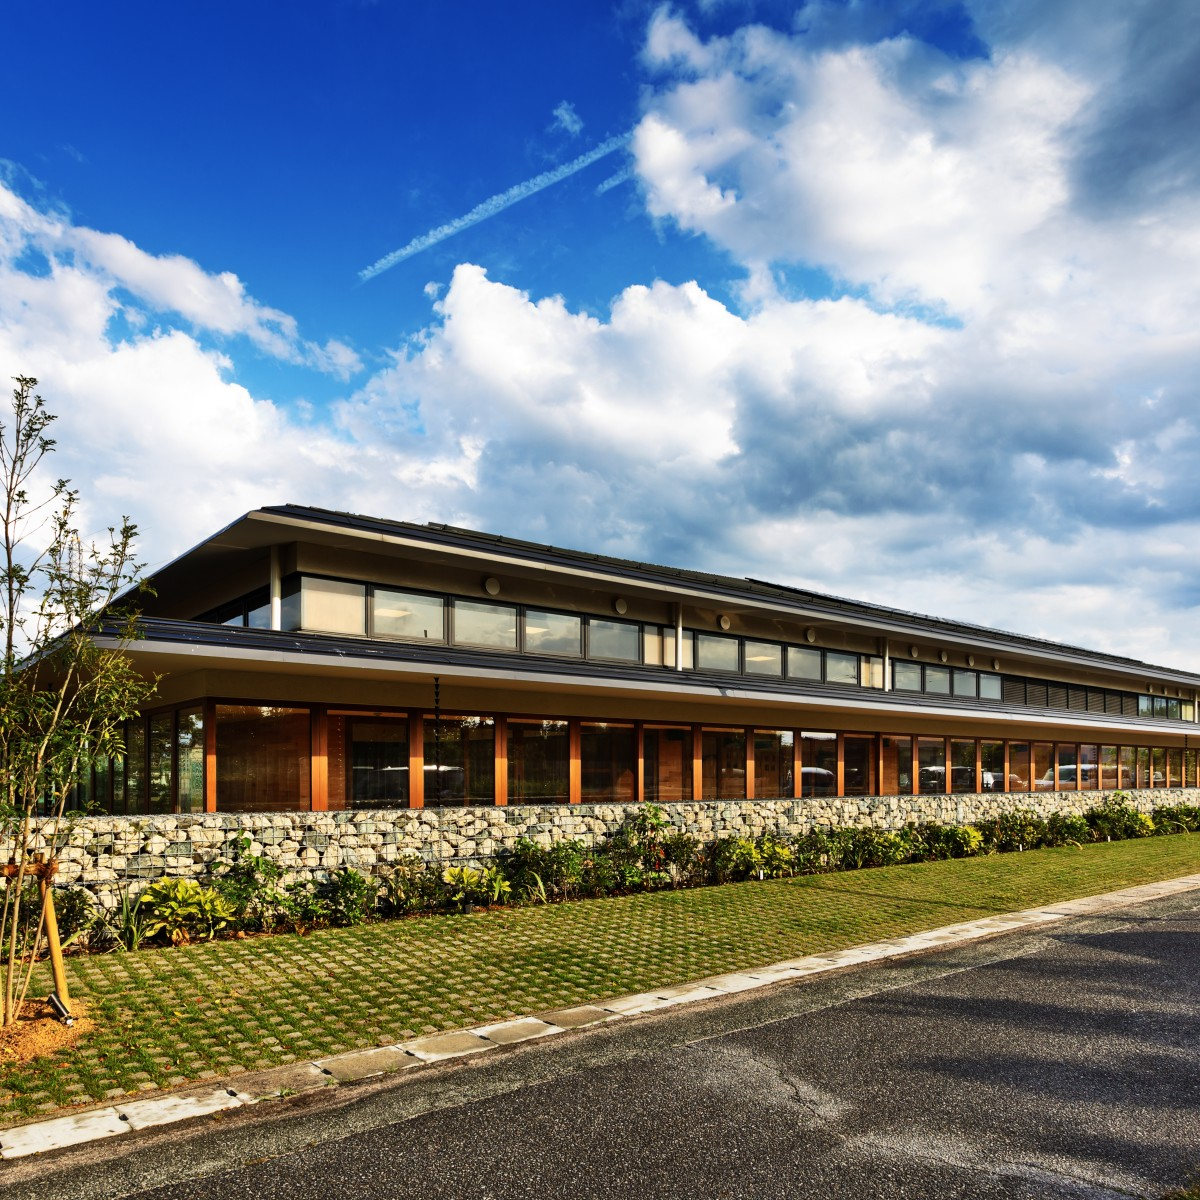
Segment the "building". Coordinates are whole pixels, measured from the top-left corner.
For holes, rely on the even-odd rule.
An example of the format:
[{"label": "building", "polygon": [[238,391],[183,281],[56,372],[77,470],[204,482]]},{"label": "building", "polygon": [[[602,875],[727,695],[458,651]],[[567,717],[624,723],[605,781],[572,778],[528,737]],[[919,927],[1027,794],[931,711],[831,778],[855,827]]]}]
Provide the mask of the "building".
[{"label": "building", "polygon": [[139,640],[129,650],[141,669],[162,675],[156,706],[128,728],[126,759],[96,766],[84,789],[98,809],[114,814],[257,813],[479,806],[1007,794],[1195,787],[1199,674],[762,582],[654,566],[437,525],[418,525],[295,506],[250,512],[153,575]]}]

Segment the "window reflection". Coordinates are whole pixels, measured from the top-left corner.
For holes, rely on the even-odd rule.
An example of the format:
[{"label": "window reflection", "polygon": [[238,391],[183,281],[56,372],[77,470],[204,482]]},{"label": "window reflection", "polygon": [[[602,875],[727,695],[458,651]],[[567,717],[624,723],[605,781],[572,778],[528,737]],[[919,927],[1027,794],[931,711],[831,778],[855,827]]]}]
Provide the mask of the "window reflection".
[{"label": "window reflection", "polygon": [[803,732],[801,736],[802,794],[806,797],[837,794],[837,734],[827,732]]},{"label": "window reflection", "polygon": [[672,802],[692,799],[693,735],[691,727],[669,728],[646,726],[643,733],[644,779],[645,799],[650,802]]},{"label": "window reflection", "polygon": [[570,657],[581,657],[582,619],[578,616],[527,609],[524,615],[525,652]]}]

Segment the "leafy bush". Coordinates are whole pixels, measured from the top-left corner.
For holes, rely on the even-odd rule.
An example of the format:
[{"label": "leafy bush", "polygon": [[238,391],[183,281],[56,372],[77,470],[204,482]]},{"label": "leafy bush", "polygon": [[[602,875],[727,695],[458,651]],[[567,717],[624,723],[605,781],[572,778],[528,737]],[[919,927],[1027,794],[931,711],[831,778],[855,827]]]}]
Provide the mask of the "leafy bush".
[{"label": "leafy bush", "polygon": [[1089,810],[1084,815],[1097,840],[1120,840],[1152,835],[1155,829],[1154,822],[1149,816],[1133,807],[1123,793],[1115,792],[1101,804]]},{"label": "leafy bush", "polygon": [[983,846],[983,833],[973,825],[946,825],[935,823],[924,823],[911,829],[910,839],[913,847],[911,856],[915,861],[938,860],[967,857],[980,853]]},{"label": "leafy bush", "polygon": [[797,870],[798,858],[795,848],[786,840],[773,833],[764,833],[757,841],[756,847],[760,871],[763,877],[774,879],[794,876]]},{"label": "leafy bush", "polygon": [[1153,815],[1153,820],[1156,834],[1170,834],[1184,832],[1194,832],[1200,829],[1200,806],[1192,805],[1177,805],[1158,808]]},{"label": "leafy bush", "polygon": [[676,831],[666,836],[662,843],[662,856],[673,886],[680,887],[698,886],[704,879],[704,858],[701,845],[697,839],[686,832]]},{"label": "leafy bush", "polygon": [[576,840],[562,840],[545,847],[527,838],[522,838],[501,855],[498,865],[511,886],[512,890],[519,898],[545,901],[571,898],[579,893],[585,855],[582,843]]},{"label": "leafy bush", "polygon": [[1034,849],[1046,844],[1048,833],[1046,824],[1030,809],[1016,809],[996,817],[978,822],[977,826],[982,836],[984,848],[990,852],[1005,852]]},{"label": "leafy bush", "polygon": [[380,914],[385,917],[395,917],[442,907],[444,902],[444,887],[436,873],[428,869],[420,857],[410,853],[397,861],[386,875],[381,877],[378,882],[377,904]]},{"label": "leafy bush", "polygon": [[330,873],[315,885],[315,894],[327,906],[328,922],[334,926],[345,927],[363,923],[374,911],[378,885],[376,881],[351,868],[345,867]]},{"label": "leafy bush", "polygon": [[[53,888],[54,907],[60,942],[63,948],[87,941],[100,914],[94,898],[83,888],[69,886]],[[40,924],[42,902],[38,882],[29,879],[22,888],[17,921],[17,954],[26,954],[31,950]],[[13,914],[10,904],[5,926],[0,932],[0,945],[8,946]]]},{"label": "leafy bush", "polygon": [[711,881],[718,884],[756,877],[761,866],[761,857],[757,844],[751,839],[746,837],[724,836],[709,844],[706,851],[707,873]]},{"label": "leafy bush", "polygon": [[1046,844],[1050,846],[1059,846],[1074,844],[1081,846],[1093,840],[1092,830],[1085,816],[1057,813],[1051,815],[1046,822],[1047,831]]},{"label": "leafy bush", "polygon": [[209,940],[233,918],[233,911],[215,889],[203,887],[194,880],[163,878],[149,885],[136,899],[139,909],[145,912],[144,935],[148,937],[163,935],[174,945],[185,944],[193,940]]},{"label": "leafy bush", "polygon": [[896,865],[907,860],[911,856],[913,845],[910,833],[879,830],[868,827],[847,827],[834,831],[840,852],[839,863],[840,869],[859,869],[865,867]]},{"label": "leafy bush", "polygon": [[271,932],[286,920],[288,896],[280,886],[284,871],[275,861],[264,856],[250,854],[251,839],[244,835],[233,843],[233,858],[231,862],[219,864],[212,885],[232,910],[231,925],[240,930]]},{"label": "leafy bush", "polygon": [[841,860],[841,847],[835,835],[837,831],[829,827],[816,827],[799,837],[793,843],[797,859],[797,870],[803,874],[817,874],[837,870]]}]

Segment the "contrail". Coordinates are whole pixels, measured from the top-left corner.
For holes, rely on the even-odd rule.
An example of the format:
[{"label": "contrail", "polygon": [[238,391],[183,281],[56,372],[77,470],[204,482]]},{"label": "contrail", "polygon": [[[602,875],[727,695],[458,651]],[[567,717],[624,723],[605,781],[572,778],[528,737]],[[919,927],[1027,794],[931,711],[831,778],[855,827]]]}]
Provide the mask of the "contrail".
[{"label": "contrail", "polygon": [[610,176],[601,182],[595,189],[595,194],[599,196],[633,178],[634,173],[631,168],[626,168]]},{"label": "contrail", "polygon": [[572,161],[516,185],[484,201],[465,215],[440,226],[414,239],[405,246],[390,253],[358,273],[361,280],[369,280],[412,256],[493,216],[507,208],[572,175],[628,144],[633,134],[631,130],[610,138]]}]

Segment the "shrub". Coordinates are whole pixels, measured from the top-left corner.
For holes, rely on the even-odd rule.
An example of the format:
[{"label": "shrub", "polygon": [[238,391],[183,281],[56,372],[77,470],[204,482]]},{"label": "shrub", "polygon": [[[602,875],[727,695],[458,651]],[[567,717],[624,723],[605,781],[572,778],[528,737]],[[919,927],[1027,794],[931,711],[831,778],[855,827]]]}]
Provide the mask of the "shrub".
[{"label": "shrub", "polygon": [[[54,905],[60,943],[64,949],[75,943],[86,943],[100,915],[96,901],[85,888],[67,886],[53,888]],[[31,880],[22,887],[17,930],[17,954],[29,953],[37,933],[41,915],[41,898],[38,882]],[[11,906],[5,928],[0,931],[0,945],[8,946],[11,929],[12,913]]]},{"label": "shrub", "polygon": [[978,822],[978,828],[982,836],[983,847],[990,852],[1004,852],[1033,849],[1046,844],[1048,832],[1046,824],[1029,809],[1016,809],[996,817]]},{"label": "shrub", "polygon": [[980,852],[983,845],[983,833],[973,825],[946,825],[930,822],[911,827],[910,839],[913,861],[942,860],[972,856]]},{"label": "shrub", "polygon": [[149,885],[134,901],[146,917],[144,933],[148,938],[164,934],[173,945],[186,944],[193,940],[211,940],[219,929],[223,928],[233,916],[233,911],[215,889],[204,887],[194,880],[163,878]]},{"label": "shrub", "polygon": [[315,885],[316,896],[326,905],[328,922],[334,926],[345,927],[363,923],[374,910],[378,885],[374,880],[351,868],[344,867],[329,874]]},{"label": "shrub", "polygon": [[233,858],[231,862],[217,864],[217,873],[212,880],[212,885],[232,911],[231,923],[236,929],[270,932],[286,919],[287,897],[280,885],[284,872],[282,867],[270,858],[249,853],[251,840],[244,835],[233,843]]},{"label": "shrub", "polygon": [[673,885],[677,887],[686,887],[700,885],[704,880],[704,858],[701,846],[697,839],[686,832],[676,831],[666,836],[662,843],[664,861]]},{"label": "shrub", "polygon": [[409,854],[397,861],[386,875],[379,879],[376,901],[380,914],[385,917],[393,917],[442,907],[444,903],[444,888],[437,874],[429,869],[418,855]]},{"label": "shrub", "polygon": [[1078,815],[1055,813],[1050,816],[1046,823],[1047,828],[1046,845],[1059,846],[1074,844],[1081,846],[1093,840],[1092,829],[1085,817]]},{"label": "shrub", "polygon": [[1094,835],[1096,840],[1119,840],[1152,835],[1154,831],[1154,821],[1146,814],[1133,807],[1124,793],[1115,792],[1101,804],[1087,811],[1084,816]]},{"label": "shrub", "polygon": [[904,861],[911,855],[913,846],[911,835],[906,832],[883,831],[868,827],[841,828],[835,832],[840,851],[839,865],[843,869],[857,869],[868,867],[895,865]]},{"label": "shrub", "polygon": [[578,894],[585,856],[583,844],[576,840],[563,840],[544,847],[527,838],[522,838],[501,855],[499,866],[515,894],[521,898],[538,900],[567,899]]},{"label": "shrub", "polygon": [[1156,834],[1167,834],[1185,832],[1194,832],[1200,829],[1200,806],[1190,805],[1177,805],[1175,806],[1164,806],[1154,810],[1153,819]]},{"label": "shrub", "polygon": [[717,839],[706,848],[707,874],[712,882],[721,883],[744,880],[756,876],[761,866],[761,858],[758,847],[752,839],[746,837],[726,836]]},{"label": "shrub", "polygon": [[838,869],[841,856],[841,847],[835,836],[835,829],[816,826],[794,841],[793,846],[796,856],[798,872],[805,874],[815,874],[828,872]]},{"label": "shrub", "polygon": [[760,836],[756,846],[759,863],[759,869],[764,877],[772,879],[790,877],[796,874],[798,858],[795,848],[785,840],[773,833],[768,832]]}]

